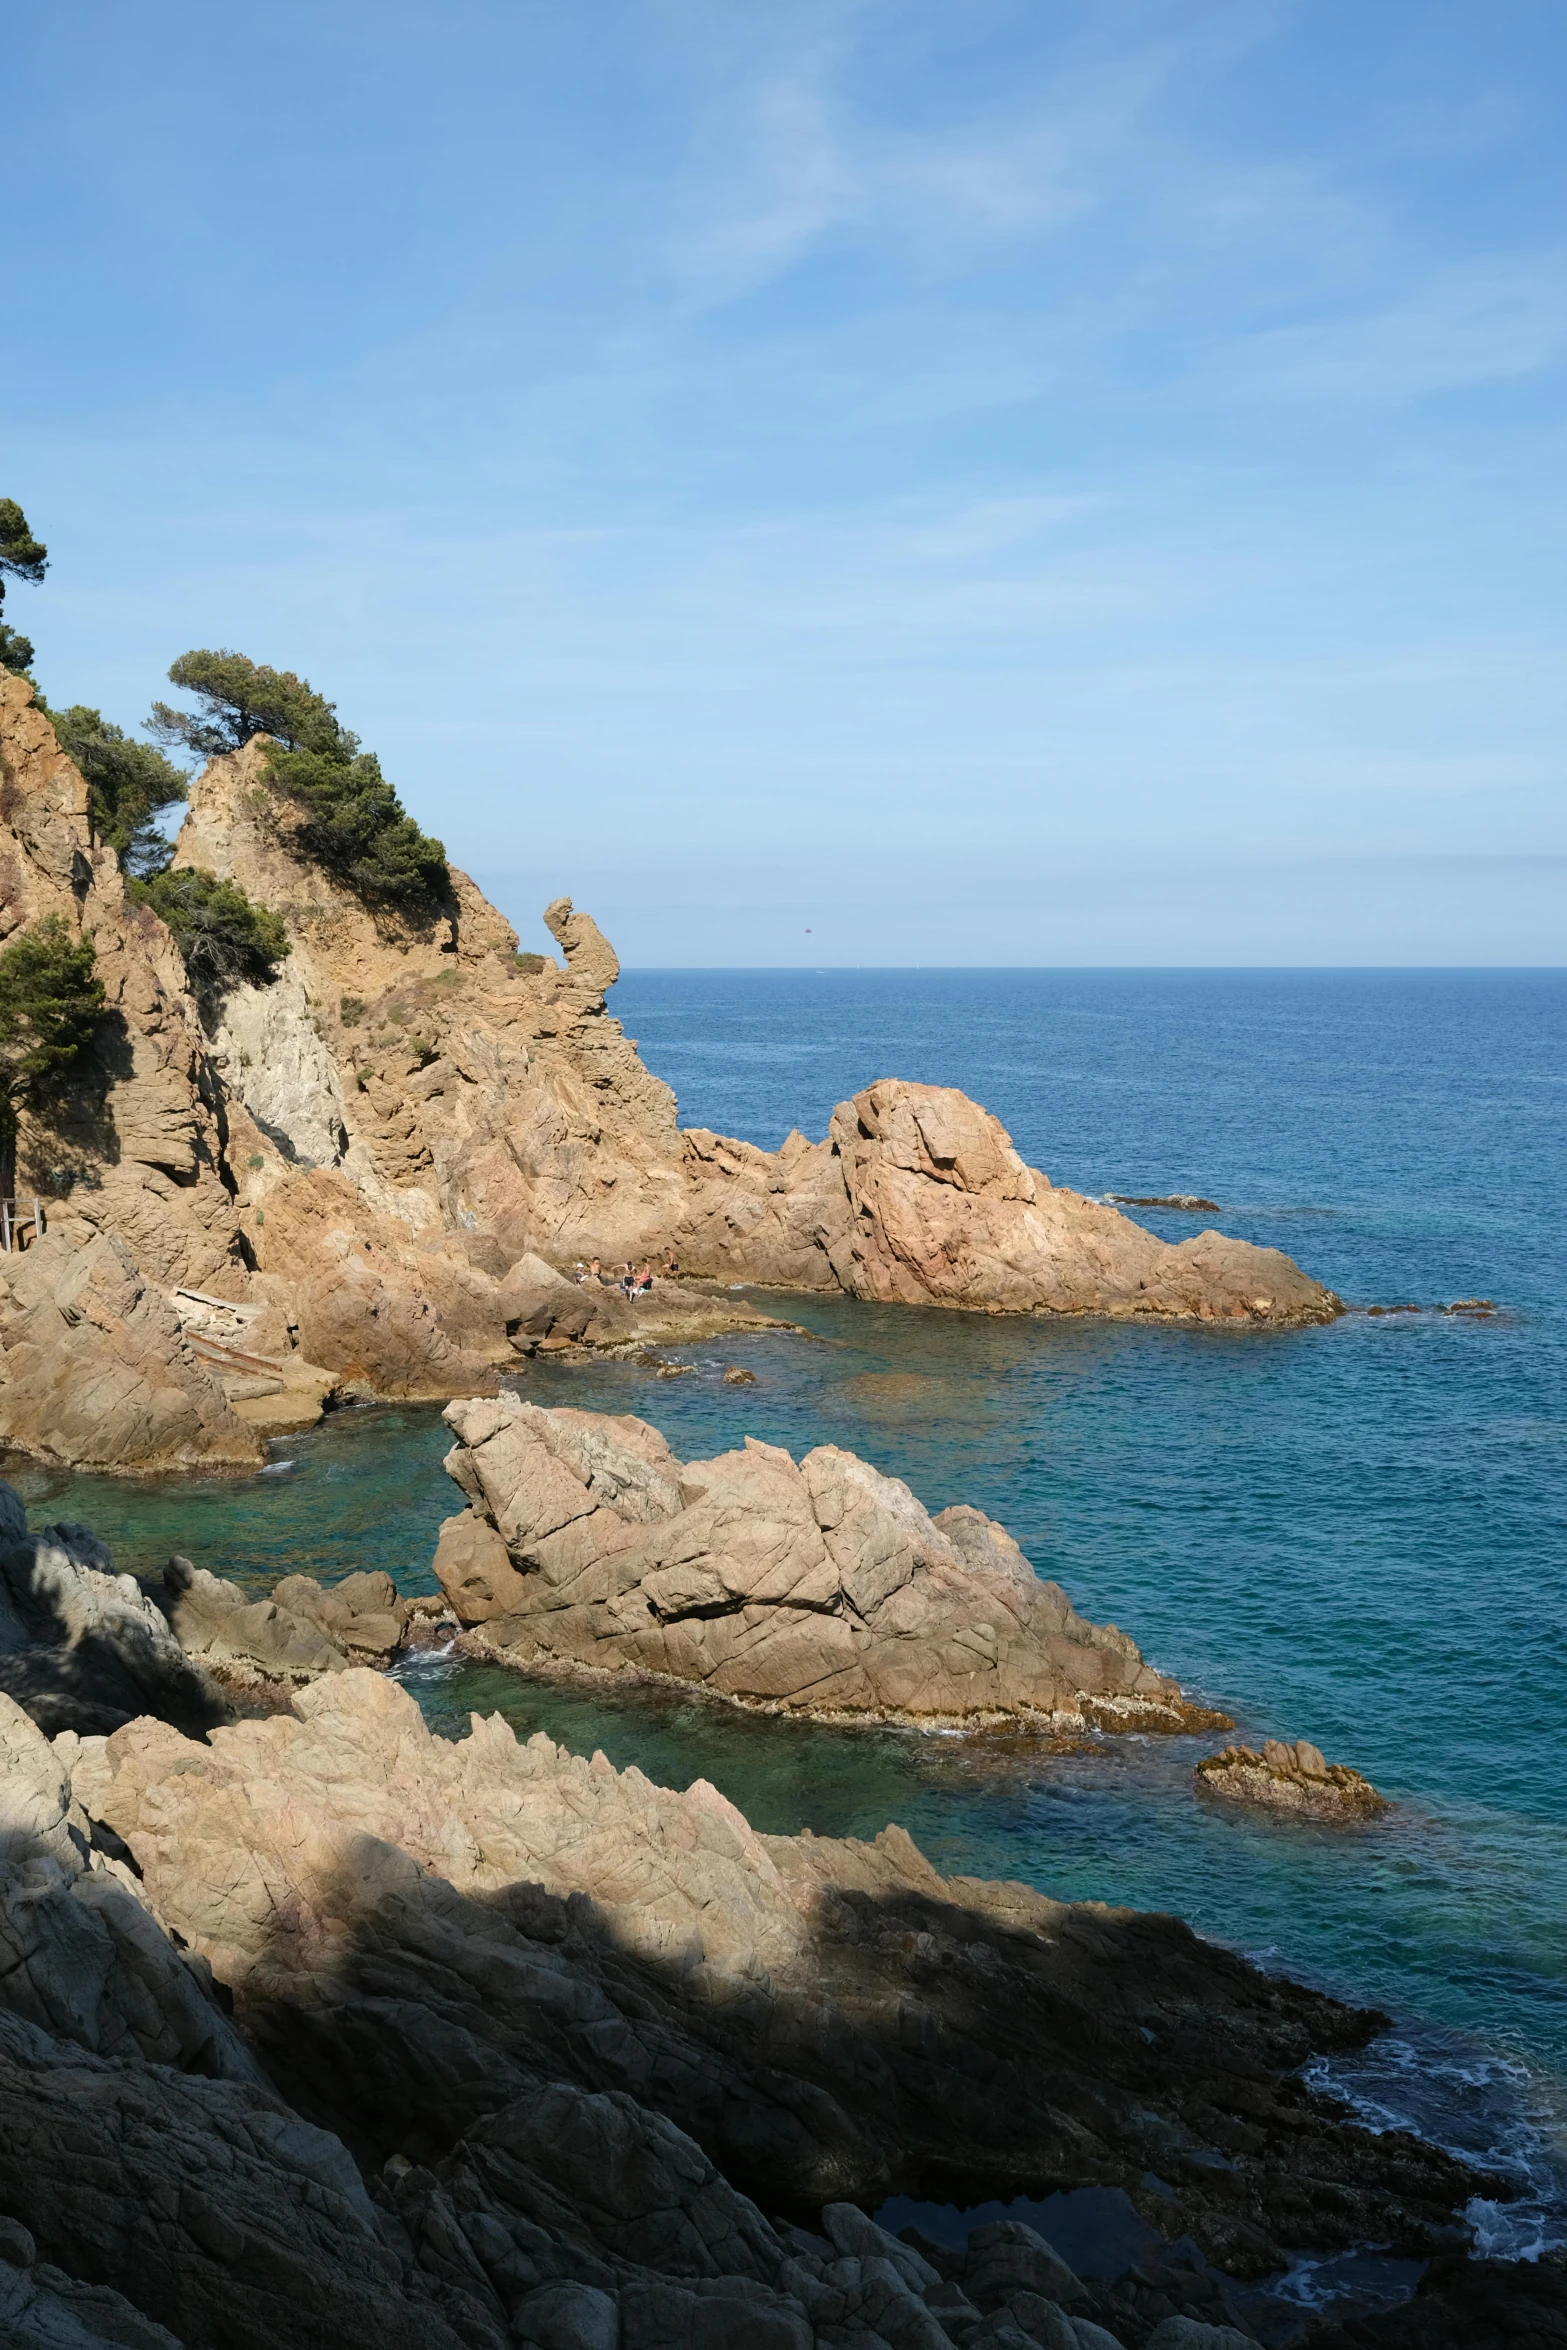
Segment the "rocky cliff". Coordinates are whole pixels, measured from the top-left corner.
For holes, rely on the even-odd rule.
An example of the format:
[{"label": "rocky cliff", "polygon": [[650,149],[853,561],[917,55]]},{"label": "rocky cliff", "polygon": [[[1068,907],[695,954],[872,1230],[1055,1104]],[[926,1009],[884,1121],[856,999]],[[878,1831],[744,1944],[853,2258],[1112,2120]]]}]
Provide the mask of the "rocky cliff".
[{"label": "rocky cliff", "polygon": [[52,911],[93,932],[110,1001],[97,1046],[54,1111],[25,1128],[18,1189],[44,1199],[50,1229],[42,1247],[0,1262],[0,1437],[57,1459],[136,1468],[253,1463],[260,1433],[310,1418],[330,1391],[425,1399],[483,1391],[532,1344],[664,1342],[767,1319],[751,1304],[662,1284],[628,1312],[612,1290],[560,1294],[561,1266],[677,1253],[688,1277],[990,1311],[1125,1316],[1276,1328],[1331,1317],[1338,1302],[1283,1256],[1208,1232],[1175,1247],[1025,1166],[997,1121],[956,1092],[884,1081],[839,1108],[822,1143],[792,1136],[776,1154],[678,1126],[674,1095],[645,1068],[604,1001],[619,964],[593,922],[562,899],[545,913],[561,959],[518,954],[515,932],[457,871],[445,903],[417,921],[363,903],[298,852],[299,813],[267,785],[264,742],[213,762],[195,784],[175,859],[231,879],[285,918],[291,950],[277,981],[197,1004],[169,935],[150,909],[129,903],[113,853],[92,843],[85,789],[22,678],[0,678],[0,924],[6,934]]}]

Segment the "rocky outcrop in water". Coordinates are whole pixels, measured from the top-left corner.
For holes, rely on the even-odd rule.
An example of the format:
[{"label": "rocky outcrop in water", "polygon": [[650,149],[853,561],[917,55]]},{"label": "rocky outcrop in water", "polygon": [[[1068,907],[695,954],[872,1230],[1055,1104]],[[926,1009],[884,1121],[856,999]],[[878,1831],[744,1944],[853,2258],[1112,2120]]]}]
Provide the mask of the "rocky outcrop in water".
[{"label": "rocky outcrop in water", "polygon": [[1357,1823],[1387,1810],[1387,1801],[1365,1777],[1344,1764],[1328,1764],[1318,1749],[1307,1741],[1289,1743],[1268,1739],[1260,1751],[1236,1744],[1197,1763],[1195,1774],[1197,1788],[1205,1795],[1330,1824]]},{"label": "rocky outcrop in water", "polygon": [[534,1405],[509,1396],[454,1402],[445,1415],[460,1443],[445,1463],[471,1508],[444,1528],[435,1571],[459,1619],[483,1627],[483,1647],[514,1662],[640,1673],[691,1684],[731,1702],[828,1718],[1176,1729],[1222,1725],[1225,1718],[1191,1706],[1174,1683],[1147,1666],[1129,1637],[1078,1616],[1058,1585],[1041,1581],[1006,1530],[969,1507],[929,1516],[906,1486],[837,1447],[819,1447],[797,1464],[783,1449],[756,1441],[711,1460],[683,1463],[646,1421]]},{"label": "rocky outcrop in water", "polygon": [[[768,1321],[754,1304],[689,1282],[756,1283],[980,1310],[1281,1326],[1331,1317],[1338,1302],[1280,1255],[1205,1232],[1175,1248],[1025,1167],[996,1121],[957,1093],[884,1081],[840,1106],[822,1143],[792,1136],[776,1154],[678,1126],[673,1094],[647,1070],[604,1003],[619,964],[591,919],[560,899],[545,915],[564,959],[518,955],[516,933],[457,871],[446,903],[414,921],[363,904],[297,852],[301,812],[267,785],[264,741],[214,763],[195,784],[176,859],[232,879],[285,918],[292,949],[279,979],[197,1004],[169,935],[150,908],[128,902],[114,854],[91,839],[85,789],[23,678],[0,674],[0,936],[49,912],[92,930],[109,1001],[97,1044],[48,1113],[24,1118],[18,1187],[44,1200],[50,1236],[0,1275],[0,1437],[51,1458],[138,1469],[254,1463],[260,1429],[305,1425],[329,1392],[427,1399],[483,1390],[533,1346],[668,1343]],[[578,1258],[663,1263],[673,1248],[686,1275],[634,1301],[560,1282]],[[219,1344],[197,1327],[189,1302],[244,1326]]]},{"label": "rocky outcrop in water", "polygon": [[388,1664],[403,1643],[412,1609],[383,1571],[360,1571],[327,1588],[303,1574],[283,1578],[269,1596],[258,1596],[179,1557],[170,1560],[163,1577],[168,1621],[184,1652],[229,1688],[297,1687],[354,1663]]},{"label": "rocky outcrop in water", "polygon": [[686,1136],[695,1193],[681,1228],[681,1259],[697,1270],[803,1288],[838,1288],[865,1299],[983,1311],[1277,1327],[1329,1320],[1340,1302],[1279,1252],[1206,1231],[1178,1244],[1164,1243],[1106,1204],[1054,1186],[1044,1174],[1025,1165],[999,1121],[954,1090],[885,1079],[836,1109],[826,1141],[814,1146],[794,1134],[775,1155],[695,1130]]}]

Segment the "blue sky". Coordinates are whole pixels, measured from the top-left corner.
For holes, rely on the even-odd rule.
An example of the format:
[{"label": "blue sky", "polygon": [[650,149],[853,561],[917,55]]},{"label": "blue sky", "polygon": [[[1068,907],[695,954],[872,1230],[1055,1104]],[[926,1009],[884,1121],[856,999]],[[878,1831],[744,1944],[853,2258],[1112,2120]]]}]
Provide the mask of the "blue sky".
[{"label": "blue sky", "polygon": [[563,891],[596,913],[630,964],[1563,962],[1567,957],[1562,631],[1567,248],[1560,0],[1017,0],[594,0],[276,0],[247,11],[173,0],[80,0],[10,14],[6,35],[7,326],[0,396],[0,479],[53,551],[47,584],[11,588],[5,615],[35,638],[43,690],[133,723],[188,645],[230,645],[307,675],[376,750],[410,806],[538,944],[541,905]]}]

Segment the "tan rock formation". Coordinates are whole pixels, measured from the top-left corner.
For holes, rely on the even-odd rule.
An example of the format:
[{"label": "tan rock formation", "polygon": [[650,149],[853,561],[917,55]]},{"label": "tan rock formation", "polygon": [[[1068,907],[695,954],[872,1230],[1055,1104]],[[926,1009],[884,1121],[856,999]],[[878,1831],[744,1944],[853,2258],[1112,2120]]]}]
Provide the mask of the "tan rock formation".
[{"label": "tan rock formation", "polygon": [[[292,950],[277,982],[198,1007],[168,933],[149,909],[128,902],[113,853],[92,843],[85,790],[23,678],[0,676],[0,938],[52,911],[92,931],[110,1003],[96,1049],[76,1071],[62,1107],[24,1125],[18,1188],[45,1200],[51,1239],[36,1268],[0,1268],[0,1438],[59,1457],[130,1468],[254,1463],[259,1431],[305,1425],[328,1390],[415,1399],[482,1391],[530,1345],[671,1343],[768,1321],[749,1302],[664,1281],[631,1307],[607,1288],[565,1298],[560,1271],[595,1255],[612,1266],[675,1249],[688,1276],[992,1311],[1105,1314],[1276,1326],[1330,1317],[1338,1302],[1281,1256],[1207,1232],[1174,1248],[1024,1166],[997,1122],[958,1093],[886,1081],[841,1107],[820,1144],[794,1134],[776,1154],[677,1125],[675,1100],[604,1007],[619,964],[593,921],[562,898],[545,915],[565,959],[518,955],[515,933],[459,871],[444,906],[419,922],[366,906],[296,853],[299,812],[265,781],[266,743],[213,762],[195,784],[176,859],[230,877],[285,917]],[[248,1313],[241,1360],[181,1345],[161,1302],[180,1293]],[[101,1397],[91,1416],[55,1408],[67,1388]],[[59,1260],[100,1245],[92,1280]],[[96,1301],[75,1315],[79,1279]]]},{"label": "tan rock formation", "polygon": [[[1015,2223],[975,2234],[958,2296],[939,2300],[935,2271],[866,2216],[886,2192],[955,2193],[964,2203],[1091,2180],[1135,2182],[1161,2158],[1166,2226],[1252,2274],[1280,2264],[1278,2232],[1322,2246],[1390,2235],[1423,2246],[1477,2183],[1473,2172],[1405,2135],[1379,2140],[1314,2105],[1292,2076],[1310,2047],[1356,2045],[1376,2023],[1196,1939],[1176,1920],[1059,1903],[1026,1888],[942,1878],[896,1827],[868,1843],[761,1835],[710,1785],[677,1793],[482,1720],[458,1743],[432,1736],[405,1690],[353,1670],[299,1693],[289,1714],[217,1730],[203,1747],[156,1723],[131,1724],[73,1768],[72,1797],[134,1857],[147,1909],[233,1994],[235,2015],[279,2086],[360,2148],[454,2323],[469,2293],[522,2343],[856,2345],[945,2350],[994,2310],[1040,2348],[1062,2340],[1034,2297],[1115,2323],[1114,2342],[1142,2338],[1172,2306],[1220,2317],[1223,2293],[1212,2277],[1163,2275],[1159,2237],[1147,2231],[1155,2308],[1109,2303]],[[599,2294],[597,2333],[549,2332],[543,2298],[569,2284]],[[0,2144],[0,2193],[30,2228],[43,2198]],[[820,2235],[765,2218],[780,2208],[821,2212]],[[696,2325],[692,2302],[703,2293],[731,2303]]]},{"label": "tan rock formation", "polygon": [[0,1262],[0,1439],[53,1459],[138,1468],[251,1465],[261,1456],[258,1441],[228,1409],[221,1389],[185,1346],[165,1292],[178,1279],[209,1285],[246,1279],[222,1168],[218,1123],[203,1096],[204,1048],[178,954],[161,922],[126,900],[116,858],[91,840],[83,780],[62,752],[25,679],[0,671],[0,941],[51,913],[92,933],[108,1004],[95,1049],[78,1068],[63,1103],[48,1119],[23,1117],[18,1154],[18,1193],[44,1199],[49,1229],[44,1244]]},{"label": "tan rock formation", "polygon": [[516,1662],[638,1673],[690,1684],[739,1704],[824,1718],[1173,1729],[1220,1726],[1226,1719],[1188,1704],[1177,1685],[1147,1666],[1129,1637],[1079,1617],[1058,1585],[1040,1581],[1012,1537],[976,1510],[956,1506],[931,1519],[905,1485],[836,1447],[819,1447],[797,1465],[785,1451],[749,1438],[743,1451],[683,1464],[658,1432],[640,1419],[537,1407],[507,1396],[452,1403],[445,1417],[461,1441],[445,1464],[473,1506],[443,1529],[435,1570],[459,1619],[483,1627],[484,1649]]},{"label": "tan rock formation", "polygon": [[1291,1744],[1270,1738],[1259,1751],[1235,1744],[1197,1763],[1195,1774],[1197,1789],[1204,1794],[1326,1824],[1357,1823],[1387,1810],[1387,1801],[1370,1782],[1347,1765],[1327,1763],[1318,1748],[1306,1740]]},{"label": "tan rock formation", "polygon": [[1339,1302],[1281,1253],[1208,1231],[1175,1245],[1163,1242],[1111,1207],[1063,1188],[1024,1164],[1000,1122],[955,1090],[888,1080],[874,1084],[834,1111],[828,1140],[814,1147],[795,1135],[773,1156],[696,1132],[686,1139],[697,1181],[690,1221],[681,1234],[682,1255],[693,1268],[806,1287],[839,1287],[866,1299],[987,1311],[1279,1326],[1331,1319]]},{"label": "tan rock formation", "polygon": [[39,1243],[0,1259],[0,1421],[5,1442],[49,1461],[91,1469],[251,1468],[262,1458],[259,1440],[230,1407],[220,1381],[192,1348],[166,1292],[148,1282],[123,1239],[68,1211]]}]

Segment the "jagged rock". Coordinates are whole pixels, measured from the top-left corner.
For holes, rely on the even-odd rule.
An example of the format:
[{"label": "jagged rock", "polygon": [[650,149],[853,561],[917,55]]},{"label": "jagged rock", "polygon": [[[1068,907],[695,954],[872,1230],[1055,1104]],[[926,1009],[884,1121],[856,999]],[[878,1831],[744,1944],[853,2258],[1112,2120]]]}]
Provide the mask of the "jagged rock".
[{"label": "jagged rock", "polygon": [[[977,2230],[947,2276],[865,2214],[902,2180],[1008,2198],[1021,2184],[1140,2172],[1155,2154],[1194,2232],[1268,2219],[1291,2241],[1338,2247],[1378,2229],[1417,2242],[1484,2182],[1437,2150],[1374,2138],[1315,2106],[1297,2076],[1309,2048],[1356,2045],[1375,2023],[1195,1939],[1178,1921],[1061,1905],[1022,1888],[941,1879],[897,1829],[868,1844],[760,1836],[709,1786],[677,1794],[489,1721],[455,1744],[432,1735],[405,1690],[352,1668],[302,1691],[289,1713],[217,1728],[203,1746],[152,1720],[50,1747],[16,1710],[0,1707],[0,1872],[34,1869],[40,1891],[4,1929],[27,1940],[22,1963],[0,1963],[0,2259],[119,2340],[259,2350],[499,2350],[530,2344],[939,2350],[976,2341],[1066,2350],[1147,2336],[1135,2298],[1079,2282],[1041,2239],[1013,2223]],[[60,1920],[73,1903],[108,1934],[102,1884],[138,1922],[95,1975]],[[821,2212],[821,2235],[768,2220],[748,2188]],[[263,2079],[204,1990],[208,1968],[276,2086]],[[1156,2271],[1166,2311],[1183,2272]]]},{"label": "jagged rock", "polygon": [[965,2290],[981,2309],[990,2310],[1024,2291],[1052,2303],[1082,2304],[1083,2290],[1071,2267],[1037,2231],[1020,2221],[1004,2220],[975,2228],[968,2237],[963,2275]]},{"label": "jagged rock", "polygon": [[[413,2142],[416,2169],[512,2109],[531,2113],[544,2082],[633,2099],[694,2139],[731,2189],[787,2205],[880,2202],[905,2177],[960,2180],[979,2197],[1160,2166],[1178,2199],[1170,2215],[1200,2242],[1244,2214],[1296,2231],[1286,2241],[1347,2243],[1373,2230],[1415,2241],[1476,2188],[1474,2175],[1437,2150],[1373,2138],[1316,2109],[1292,2075],[1311,2048],[1357,2044],[1376,2023],[1196,1939],[1177,1921],[1057,1904],[1025,1889],[941,1879],[897,1828],[868,1844],[761,1836],[707,1784],[678,1795],[487,1720],[456,1744],[434,1736],[398,1684],[354,1668],[296,1694],[290,1713],[221,1728],[200,1748],[162,1724],[137,1723],[111,1737],[92,1776],[92,1807],[133,1853],[152,1912],[211,1966],[277,2083],[380,2162]],[[1301,2199],[1300,2177],[1334,2179],[1331,2197]],[[552,2149],[540,2174],[557,2193],[561,2156]],[[1213,2128],[1223,2131],[1227,2160],[1210,2158]],[[583,2267],[554,2273],[613,2283]]]},{"label": "jagged rock", "polygon": [[289,1576],[275,1586],[271,1600],[280,1608],[313,1620],[352,1663],[388,1663],[402,1646],[412,1610],[384,1570],[360,1570],[327,1587],[304,1575]]},{"label": "jagged rock", "polygon": [[227,1710],[220,1691],[181,1649],[165,1618],[128,1575],[115,1575],[110,1551],[84,1526],[57,1523],[29,1535],[21,1500],[9,1486],[0,1486],[0,1688],[45,1729],[105,1733],[142,1714],[152,1714],[195,1730],[221,1719]]},{"label": "jagged rock", "polygon": [[69,1733],[58,1751],[14,1701],[0,1694],[0,2009],[106,2058],[179,2067],[218,2078],[258,2081],[256,2065],[213,2000],[209,1977],[180,1958],[145,1909],[124,1866],[73,1794],[71,1770],[82,1743]]},{"label": "jagged rock", "polygon": [[[516,1660],[645,1673],[694,1684],[734,1702],[821,1715],[971,1722],[1008,1718],[1171,1729],[1212,1723],[1117,1630],[1088,1624],[1054,1583],[1042,1583],[1005,1529],[961,1505],[931,1519],[905,1486],[836,1447],[819,1447],[801,1462],[758,1440],[709,1462],[681,1463],[645,1421],[533,1406],[508,1396],[453,1403],[445,1416],[461,1442],[446,1465],[473,1505],[466,1518],[448,1522],[436,1571],[461,1621],[483,1625],[487,1650]],[[479,1523],[495,1530],[515,1572],[502,1575],[494,1548],[469,1585],[468,1554],[483,1541]]]},{"label": "jagged rock", "polygon": [[471,1508],[442,1522],[433,1564],[435,1575],[460,1622],[470,1625],[514,1614],[525,1604],[527,1587],[524,1578],[513,1568],[504,1540],[487,1518]]},{"label": "jagged rock", "polygon": [[0,2329],[11,2350],[184,2350],[174,2335],[144,2316],[111,2287],[84,2285],[48,2264],[12,2263],[8,2256],[0,2259]]},{"label": "jagged rock", "polygon": [[1329,1765],[1315,1746],[1303,1740],[1292,1745],[1268,1739],[1260,1751],[1236,1744],[1196,1764],[1196,1785],[1202,1793],[1328,1823],[1353,1823],[1373,1816],[1387,1808],[1387,1800],[1360,1774],[1344,1764]]},{"label": "jagged rock", "polygon": [[1260,2350],[1255,2337],[1232,2326],[1208,2324],[1177,2313],[1162,2320],[1148,2338],[1146,2350]]},{"label": "jagged rock", "polygon": [[388,1663],[402,1645],[412,1609],[384,1571],[359,1571],[328,1587],[303,1574],[286,1577],[264,1598],[175,1556],[164,1573],[169,1621],[184,1650],[226,1683],[301,1686],[325,1672],[341,1671],[347,1663]]}]

